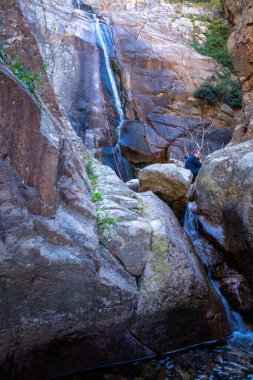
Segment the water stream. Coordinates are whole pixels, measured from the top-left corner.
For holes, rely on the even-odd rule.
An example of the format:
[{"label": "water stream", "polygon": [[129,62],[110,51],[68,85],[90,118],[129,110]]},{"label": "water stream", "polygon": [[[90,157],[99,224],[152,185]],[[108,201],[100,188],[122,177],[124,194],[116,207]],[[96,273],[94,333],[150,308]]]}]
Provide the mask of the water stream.
[{"label": "water stream", "polygon": [[126,121],[124,112],[115,74],[112,65],[111,60],[112,54],[117,59],[115,52],[114,44],[110,26],[109,19],[100,17],[93,12],[91,7],[87,5],[81,0],[75,0],[74,3],[77,9],[86,11],[91,14],[91,19],[95,24],[95,29],[97,45],[101,50],[100,68],[101,72],[101,80],[108,94],[108,97],[117,111],[118,119],[116,130],[116,143],[113,143],[114,139],[112,135],[112,129],[109,121],[105,121],[108,132],[108,146],[102,147],[103,157],[103,164],[110,166],[124,182],[125,182],[133,178],[133,173],[130,163],[122,155],[120,146],[121,134],[124,123]]},{"label": "water stream", "polygon": [[105,158],[104,163],[112,167],[118,175],[123,181],[127,181],[132,178],[132,174],[130,165],[128,161],[122,156],[121,152],[120,143],[122,128],[125,121],[125,117],[120,96],[114,71],[111,64],[110,51],[110,47],[114,46],[109,23],[108,19],[104,20],[94,15],[94,19],[96,24],[96,30],[97,40],[98,44],[102,50],[105,62],[107,76],[108,76],[110,88],[119,119],[118,125],[116,129],[116,139],[117,143],[114,147],[111,143],[110,147],[104,149]]},{"label": "water stream", "polygon": [[[205,244],[203,244],[203,239],[200,234],[197,221],[194,214],[196,207],[195,203],[189,201],[187,208],[184,221],[184,228],[186,232],[190,238],[194,246],[197,253],[201,260],[207,268],[211,263],[211,259],[208,254],[208,246],[212,247],[208,242],[204,240]],[[231,308],[227,300],[220,291],[218,283],[215,279],[214,280],[208,270],[208,277],[220,299],[224,307],[230,327],[232,332],[237,332],[244,333],[248,331],[248,329],[244,322],[242,316]]]}]

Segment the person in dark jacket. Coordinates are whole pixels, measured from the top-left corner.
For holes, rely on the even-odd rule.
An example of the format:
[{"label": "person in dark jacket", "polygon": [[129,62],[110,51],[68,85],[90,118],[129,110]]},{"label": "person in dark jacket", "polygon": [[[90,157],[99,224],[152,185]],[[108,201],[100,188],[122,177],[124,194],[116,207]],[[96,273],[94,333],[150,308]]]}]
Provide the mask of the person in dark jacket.
[{"label": "person in dark jacket", "polygon": [[193,175],[193,179],[192,182],[194,182],[199,171],[202,165],[201,158],[201,153],[199,150],[195,150],[197,151],[193,151],[191,154],[190,153],[186,159],[185,164],[185,168],[190,170],[191,171]]}]

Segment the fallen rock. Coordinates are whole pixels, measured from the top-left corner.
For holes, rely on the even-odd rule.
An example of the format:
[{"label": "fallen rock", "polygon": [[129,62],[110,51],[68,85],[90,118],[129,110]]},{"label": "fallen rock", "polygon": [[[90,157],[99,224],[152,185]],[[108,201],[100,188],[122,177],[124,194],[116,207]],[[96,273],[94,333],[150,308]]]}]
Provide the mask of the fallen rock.
[{"label": "fallen rock", "polygon": [[127,182],[126,181],[126,185],[127,185],[129,189],[133,190],[135,192],[139,192],[140,186],[140,181],[137,179],[133,179],[131,180]]},{"label": "fallen rock", "polygon": [[187,194],[190,188],[192,179],[192,173],[188,170],[181,167],[175,164],[154,164],[140,170],[138,174],[138,177],[140,181],[140,192],[148,191],[150,190],[172,208],[176,215],[180,220],[182,219],[185,211],[187,200]]}]

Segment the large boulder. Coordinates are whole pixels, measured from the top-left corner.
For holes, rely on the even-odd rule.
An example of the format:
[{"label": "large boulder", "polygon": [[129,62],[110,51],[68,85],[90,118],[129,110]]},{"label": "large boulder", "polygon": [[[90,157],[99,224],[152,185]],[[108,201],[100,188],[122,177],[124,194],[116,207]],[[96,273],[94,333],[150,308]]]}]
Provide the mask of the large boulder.
[{"label": "large boulder", "polygon": [[233,269],[232,274],[221,278],[221,289],[226,297],[230,300],[233,307],[240,311],[247,311],[252,310],[253,270],[253,212],[253,200],[252,195],[253,183],[252,179],[253,169],[252,161],[253,157],[253,114],[252,101],[253,97],[252,76],[252,61],[253,57],[252,42],[252,22],[253,8],[251,2],[223,0],[225,14],[229,22],[230,32],[228,47],[232,56],[235,69],[242,85],[244,108],[242,115],[234,132],[230,146],[212,154],[205,160],[196,182],[195,198],[197,205],[197,217],[202,231],[216,247],[220,253],[220,261],[226,262],[225,268],[230,267],[229,272]]},{"label": "large boulder", "polygon": [[253,182],[253,140],[233,146],[232,146],[216,152],[209,156],[204,162],[196,181],[196,185],[195,196],[198,208],[199,220],[202,226],[203,231],[220,247],[227,253],[226,257],[228,261],[235,263],[253,285],[253,242],[252,238],[253,230],[253,200],[252,196]]},{"label": "large boulder", "polygon": [[172,163],[170,164],[157,164],[151,165],[139,171],[138,176],[140,183],[140,192],[151,191],[155,194],[171,207],[177,217],[181,220],[183,217],[185,211],[187,200],[187,195],[189,191],[191,185],[192,179],[192,173],[188,170],[178,165]]}]

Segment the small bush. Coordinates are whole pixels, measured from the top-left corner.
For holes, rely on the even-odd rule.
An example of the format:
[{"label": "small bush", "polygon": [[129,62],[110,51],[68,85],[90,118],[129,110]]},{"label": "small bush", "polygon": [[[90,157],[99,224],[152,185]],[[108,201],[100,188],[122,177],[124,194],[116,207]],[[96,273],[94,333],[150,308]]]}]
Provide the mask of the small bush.
[{"label": "small bush", "polygon": [[232,80],[231,85],[229,91],[227,92],[225,102],[233,109],[238,109],[242,108],[242,104],[241,89],[240,84],[236,81]]},{"label": "small bush", "polygon": [[38,72],[32,71],[29,67],[22,64],[19,56],[18,56],[13,60],[10,59],[6,53],[2,45],[0,45],[0,59],[6,64],[16,77],[18,77],[32,94],[35,94],[36,90],[36,88],[42,84],[42,74]]},{"label": "small bush", "polygon": [[[108,211],[103,207],[97,209],[97,222],[98,226],[100,226],[103,232],[102,233],[102,237],[109,238],[113,238],[115,235],[116,237],[116,232],[113,228],[117,223],[118,222],[118,218],[112,217]],[[102,239],[101,242],[105,243]]]},{"label": "small bush", "polygon": [[239,82],[232,79],[230,74],[228,70],[222,70],[216,73],[216,78],[209,78],[197,88],[193,95],[193,96],[201,101],[210,105],[214,105],[220,102],[224,103],[228,105],[233,109],[238,109],[242,107],[241,89]]},{"label": "small bush", "polygon": [[22,64],[18,55],[12,63],[11,63],[10,67],[15,76],[17,76],[25,85],[32,94],[35,94],[36,91],[36,87],[41,85],[42,83],[42,78],[41,73],[32,71],[30,68]]},{"label": "small bush", "polygon": [[85,157],[86,162],[85,166],[86,172],[90,181],[91,184],[94,190],[96,188],[97,184],[98,175],[95,172],[93,168],[93,164],[92,157],[91,155],[87,153]]},{"label": "small bush", "polygon": [[210,105],[215,105],[218,101],[218,93],[217,89],[215,85],[211,83],[205,82],[197,89],[196,90],[193,95],[196,98]]},{"label": "small bush", "polygon": [[95,203],[101,201],[102,201],[103,198],[101,193],[100,191],[96,189],[96,191],[95,189],[92,195],[92,201]]}]

